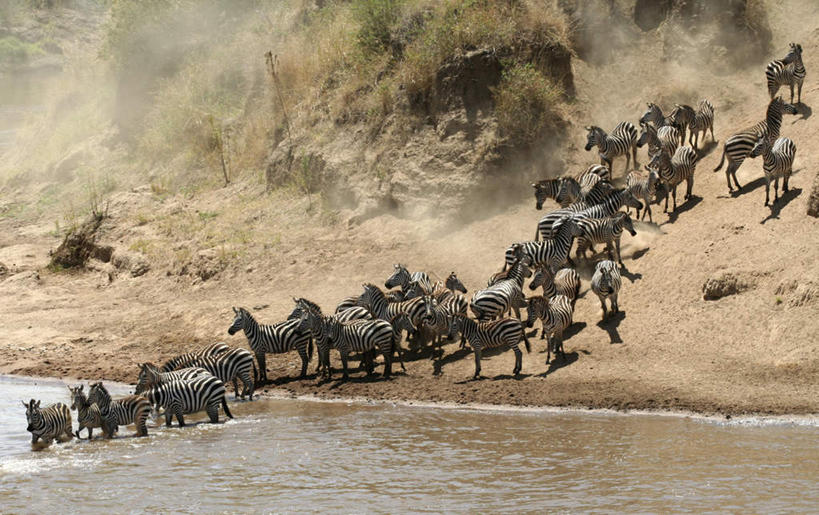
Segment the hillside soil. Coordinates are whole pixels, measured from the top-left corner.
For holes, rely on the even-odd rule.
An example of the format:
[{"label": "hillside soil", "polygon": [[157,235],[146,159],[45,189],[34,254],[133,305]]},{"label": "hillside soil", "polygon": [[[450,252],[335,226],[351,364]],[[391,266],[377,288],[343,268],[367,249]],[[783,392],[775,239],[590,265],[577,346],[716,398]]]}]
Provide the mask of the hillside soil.
[{"label": "hillside soil", "polygon": [[[347,383],[297,379],[300,362],[297,354],[268,355],[268,377],[282,379],[267,390],[319,396],[541,406],[688,410],[707,413],[819,414],[819,220],[806,216],[808,197],[819,166],[819,124],[810,107],[819,96],[812,56],[819,55],[819,31],[805,27],[800,34],[776,32],[774,46],[780,54],[792,38],[802,43],[808,73],[799,114],[785,118],[781,134],[795,140],[798,150],[789,190],[772,209],[765,206],[761,159],[745,161],[738,173],[742,193],[728,196],[723,171],[713,173],[728,135],[763,118],[768,101],[762,68],[716,73],[654,60],[639,49],[624,57],[621,66],[594,66],[576,59],[573,66],[578,98],[568,132],[567,170],[544,170],[544,174],[576,173],[597,159],[583,150],[587,123],[610,127],[624,118],[636,123],[649,100],[665,106],[707,98],[716,106],[715,144],[708,135],[697,166],[693,198],[683,202],[684,186],[679,189],[677,213],[669,216],[653,205],[654,223],[636,222],[637,237],[623,235],[624,285],[620,297],[621,313],[602,323],[599,300],[589,290],[592,262],[581,262],[582,287],[572,326],[565,336],[566,360],[545,364],[545,342],[532,335],[533,351],[524,355],[522,376],[512,377],[512,352],[488,353],[482,362],[484,380],[473,381],[474,359],[452,341],[433,360],[429,348],[406,351],[406,373],[399,372],[389,381],[355,372]],[[382,285],[398,261],[442,279],[454,269],[472,293],[501,267],[504,249],[512,242],[531,239],[537,221],[554,203],[537,212],[530,198],[456,226],[440,219],[407,220],[384,214],[356,223],[317,220],[303,215],[308,203],[302,198],[264,194],[264,185],[240,183],[196,197],[161,197],[146,186],[113,196],[99,240],[115,248],[110,264],[92,258],[88,271],[74,272],[49,268],[49,251],[60,245],[51,220],[28,224],[7,216],[0,220],[0,373],[135,382],[138,361],[162,362],[173,355],[217,340],[246,347],[244,335],[227,336],[234,306],[245,306],[263,323],[280,322],[292,311],[292,296],[309,297],[330,313],[341,298],[360,293],[363,281]],[[276,202],[282,213],[268,228],[277,241],[254,254],[251,264],[233,265],[230,256],[201,253],[180,267],[152,266],[139,254],[140,242],[153,240],[161,230],[134,213],[152,212],[157,219],[183,210],[203,216],[227,198],[254,205]],[[703,285],[710,281],[733,281],[735,293],[716,300],[703,300]],[[667,69],[652,82],[641,70]],[[615,177],[623,177],[623,159],[614,161]],[[255,213],[249,207],[240,220],[253,224]],[[170,245],[182,252],[187,242],[180,236]],[[175,240],[174,228],[162,232],[164,241]],[[637,157],[645,165],[645,149]]]}]

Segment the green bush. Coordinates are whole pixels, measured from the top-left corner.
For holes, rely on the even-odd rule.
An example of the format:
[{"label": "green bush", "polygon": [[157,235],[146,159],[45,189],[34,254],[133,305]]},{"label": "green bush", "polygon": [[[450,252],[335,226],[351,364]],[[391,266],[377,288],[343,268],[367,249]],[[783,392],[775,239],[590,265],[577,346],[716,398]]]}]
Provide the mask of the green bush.
[{"label": "green bush", "polygon": [[0,63],[20,64],[27,62],[33,57],[44,54],[44,51],[37,45],[24,42],[13,36],[7,36],[0,39]]},{"label": "green bush", "polygon": [[529,144],[539,137],[544,130],[554,125],[558,119],[555,108],[562,95],[561,88],[550,81],[531,64],[512,64],[504,70],[501,83],[494,91],[495,111],[501,136],[509,138],[512,143]]}]

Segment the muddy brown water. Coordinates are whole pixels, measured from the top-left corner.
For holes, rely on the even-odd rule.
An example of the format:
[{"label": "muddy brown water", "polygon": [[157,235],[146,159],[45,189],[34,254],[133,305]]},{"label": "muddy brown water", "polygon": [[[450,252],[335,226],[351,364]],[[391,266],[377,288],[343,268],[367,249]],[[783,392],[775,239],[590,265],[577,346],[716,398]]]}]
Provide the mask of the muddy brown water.
[{"label": "muddy brown water", "polygon": [[378,512],[419,511],[473,512],[562,510],[579,511],[695,511],[814,512],[819,504],[819,429],[812,418],[792,422],[748,419],[724,422],[677,416],[455,409],[390,405],[270,399],[230,404],[236,419],[217,425],[202,422],[187,428],[149,427],[149,438],[132,438],[133,427],[123,428],[115,440],[72,441],[34,453],[30,448],[22,399],[68,402],[68,391],[61,381],[2,377],[0,385],[0,512],[70,512],[153,511],[212,512],[305,511]]}]

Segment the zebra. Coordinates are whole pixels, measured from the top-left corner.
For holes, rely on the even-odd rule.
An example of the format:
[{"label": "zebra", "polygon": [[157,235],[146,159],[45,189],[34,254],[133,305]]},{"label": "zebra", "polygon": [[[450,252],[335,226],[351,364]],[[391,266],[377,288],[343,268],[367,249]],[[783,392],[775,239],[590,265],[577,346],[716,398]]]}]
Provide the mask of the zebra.
[{"label": "zebra", "polygon": [[658,172],[660,179],[666,184],[664,213],[667,212],[669,191],[670,190],[673,200],[673,207],[672,212],[676,211],[676,190],[678,185],[686,180],[686,189],[685,200],[689,199],[692,193],[694,180],[694,175],[697,158],[697,153],[690,147],[684,146],[679,148],[672,158],[662,153],[655,155],[646,167],[649,172],[653,170]]},{"label": "zebra", "polygon": [[650,206],[656,194],[656,185],[659,179],[658,173],[653,170],[649,170],[647,176],[644,177],[636,172],[630,172],[626,178],[626,188],[636,199],[641,199],[645,207],[642,217],[640,218],[640,209],[637,210],[637,218],[644,219],[646,214],[648,214],[650,222],[653,222],[651,210]]},{"label": "zebra", "polygon": [[563,331],[572,324],[573,312],[573,306],[571,300],[563,295],[556,295],[550,298],[543,296],[535,296],[527,299],[527,319],[526,326],[530,328],[534,325],[535,320],[540,319],[542,325],[541,340],[547,335],[547,355],[546,364],[550,364],[550,358],[552,351],[556,355],[560,355],[562,360],[566,360],[563,348]]},{"label": "zebra", "polygon": [[708,130],[710,129],[712,141],[715,141],[713,128],[714,118],[714,107],[706,98],[699,102],[697,110],[694,117],[689,126],[689,144],[696,150],[698,146],[699,133],[702,132],[704,141]]},{"label": "zebra", "polygon": [[90,383],[90,388],[88,398],[89,402],[97,405],[110,426],[115,432],[118,425],[125,425],[134,424],[137,430],[136,436],[148,436],[146,421],[152,409],[146,398],[141,395],[132,395],[113,400],[102,382]]},{"label": "zebra", "polygon": [[370,283],[364,283],[362,286],[364,290],[357,302],[359,306],[363,307],[369,310],[376,319],[380,319],[386,321],[390,321],[397,315],[401,313],[407,313],[413,325],[418,327],[424,314],[423,297],[418,297],[405,301],[389,303],[383,291],[375,285]]},{"label": "zebra", "polygon": [[139,364],[140,370],[136,387],[134,393],[138,395],[142,394],[147,389],[157,385],[176,380],[187,380],[201,376],[212,375],[209,371],[204,368],[197,366],[193,366],[176,370],[169,372],[162,372],[161,369],[152,363],[147,362]]},{"label": "zebra", "polygon": [[794,90],[794,85],[798,86],[798,91],[797,104],[801,104],[801,91],[806,72],[802,59],[802,48],[800,44],[791,43],[789,52],[784,59],[771,61],[766,67],[767,89],[772,100],[781,86],[787,84],[790,88],[790,103],[793,104]]},{"label": "zebra", "polygon": [[348,309],[352,307],[357,307],[358,296],[348,296],[343,299],[337,306],[334,313],[339,313]]},{"label": "zebra", "polygon": [[596,264],[594,273],[591,280],[591,290],[598,296],[600,300],[603,312],[602,320],[605,321],[607,314],[605,299],[609,298],[611,305],[611,312],[615,313],[619,312],[618,301],[618,296],[622,282],[620,273],[618,268],[614,262],[609,260],[603,260]]},{"label": "zebra", "polygon": [[170,372],[181,368],[185,368],[189,367],[191,362],[201,357],[206,357],[220,354],[229,350],[230,348],[225,342],[218,342],[196,351],[191,352],[176,356],[165,363],[161,368],[161,372]]},{"label": "zebra", "polygon": [[784,102],[781,96],[771,100],[767,108],[765,120],[732,135],[725,140],[722,157],[719,164],[713,172],[720,170],[727,156],[728,164],[725,172],[729,190],[729,194],[733,192],[731,181],[732,176],[738,192],[741,187],[736,178],[736,172],[756,144],[760,137],[765,137],[771,140],[776,140],[779,136],[782,121],[783,113],[796,114],[797,110],[796,106]]},{"label": "zebra", "polygon": [[515,310],[518,320],[520,316],[518,307],[514,307],[514,300],[521,295],[524,280],[532,275],[529,268],[531,261],[529,257],[519,255],[512,264],[511,269],[508,274],[508,278],[486,289],[476,291],[470,303],[470,308],[478,320],[487,320],[501,316],[511,308]]},{"label": "zebra", "polygon": [[155,386],[146,391],[147,401],[153,406],[160,406],[164,408],[166,426],[171,426],[174,415],[180,427],[185,426],[184,415],[198,412],[203,410],[207,412],[211,423],[219,423],[219,409],[220,403],[228,419],[233,418],[226,400],[226,389],[224,383],[216,377],[210,376],[208,377],[199,377],[186,381],[173,381]]},{"label": "zebra", "polygon": [[108,421],[102,414],[98,406],[89,402],[83,390],[85,385],[80,385],[75,387],[68,386],[72,400],[71,409],[76,410],[78,419],[79,427],[75,434],[78,439],[81,439],[80,433],[83,429],[87,429],[88,440],[92,440],[93,428],[101,428],[106,438],[113,438],[114,429],[109,425]]},{"label": "zebra", "polygon": [[[251,401],[255,389],[254,380],[258,375],[252,352],[239,348],[235,348],[221,355],[198,359],[193,365],[206,369],[212,376],[219,378],[226,386],[229,382],[233,383],[235,399],[243,398],[247,395]],[[241,379],[243,387],[240,395],[237,379]]]},{"label": "zebra", "polygon": [[302,361],[300,379],[306,377],[308,362],[312,357],[313,349],[311,333],[299,330],[300,323],[298,319],[286,320],[280,323],[271,325],[259,324],[246,309],[233,307],[235,317],[227,333],[231,335],[242,329],[257,360],[259,377],[254,378],[257,384],[267,384],[266,353],[282,354],[293,350],[297,351]]},{"label": "zebra", "polygon": [[536,209],[541,210],[544,202],[548,197],[558,202],[563,208],[574,202],[579,198],[581,193],[580,184],[573,177],[561,177],[558,178],[542,180],[531,184],[535,191]]},{"label": "zebra", "polygon": [[679,130],[680,145],[685,145],[685,140],[686,130],[688,130],[696,114],[694,110],[691,106],[684,104],[676,104],[669,116],[672,121],[672,125]]},{"label": "zebra", "polygon": [[512,375],[518,375],[522,368],[522,354],[518,346],[522,338],[528,354],[531,350],[530,344],[525,334],[522,322],[514,318],[503,318],[498,320],[485,322],[478,322],[467,317],[458,315],[452,318],[450,332],[460,332],[468,341],[473,350],[475,357],[475,372],[473,378],[480,378],[482,349],[486,348],[505,347],[513,350],[515,357],[515,364]]},{"label": "zebra", "polygon": [[21,401],[26,408],[27,427],[27,431],[32,434],[31,445],[35,445],[39,439],[43,441],[45,445],[50,445],[55,438],[60,442],[65,442],[71,440],[74,436],[72,432],[72,422],[70,410],[65,404],[61,403],[53,404],[44,408],[40,408],[40,400],[31,399],[28,405],[25,401]]},{"label": "zebra", "polygon": [[362,352],[362,359],[367,359],[367,375],[372,374],[372,363],[371,352],[377,350],[381,352],[385,361],[383,377],[388,379],[391,374],[392,355],[396,344],[393,326],[387,320],[359,320],[348,323],[342,323],[332,317],[322,316],[307,310],[301,315],[301,328],[310,330],[316,337],[319,350],[319,359],[323,361],[323,365],[328,379],[332,378],[332,368],[329,358],[329,351],[331,345],[339,351],[343,368],[342,380],[346,381],[348,377],[348,361],[350,352]]},{"label": "zebra", "polygon": [[559,295],[563,295],[570,299],[573,310],[578,297],[581,285],[580,275],[572,268],[562,268],[553,274],[550,268],[546,266],[537,267],[529,287],[532,291],[538,287],[542,287],[544,297],[549,298]]},{"label": "zebra", "polygon": [[587,250],[595,244],[605,244],[610,256],[612,255],[612,251],[619,263],[623,265],[620,249],[620,242],[622,234],[624,230],[628,231],[631,236],[636,236],[636,232],[634,228],[630,217],[627,213],[619,212],[610,217],[599,219],[582,219],[577,221],[583,231],[583,235],[578,238],[578,243],[576,251],[576,257],[580,257],[581,253],[585,259]]},{"label": "zebra", "polygon": [[444,306],[437,302],[435,298],[431,296],[424,296],[425,315],[422,323],[433,331],[433,344],[437,344],[439,352],[442,354],[441,348],[444,337],[451,338],[450,328],[450,320],[454,315],[449,312]]},{"label": "zebra", "polygon": [[554,211],[546,215],[539,221],[536,234],[542,236],[544,240],[548,240],[554,237],[556,233],[555,225],[558,221],[567,217],[576,218],[584,216],[590,218],[601,218],[613,215],[624,205],[639,209],[643,209],[643,204],[630,192],[625,188],[614,191],[604,202],[593,206],[583,206],[575,207],[574,205],[564,210],[563,209]]},{"label": "zebra", "polygon": [[394,343],[394,347],[397,353],[402,370],[406,371],[403,359],[403,351],[400,343],[402,339],[402,332],[406,330],[407,337],[417,331],[417,329],[406,313],[400,313],[394,317],[389,322],[393,329]]},{"label": "zebra", "polygon": [[661,127],[668,125],[666,116],[663,114],[662,110],[658,105],[649,102],[647,105],[647,109],[644,114],[640,118],[638,123],[643,124],[651,123],[658,129]]},{"label": "zebra", "polygon": [[653,154],[660,151],[673,155],[679,145],[680,136],[678,129],[672,126],[663,126],[658,128],[651,124],[645,122],[641,122],[641,131],[640,136],[637,142],[637,146],[641,147],[647,144],[649,155]]},{"label": "zebra", "polygon": [[399,264],[395,264],[393,274],[389,277],[385,283],[385,287],[388,289],[399,286],[405,291],[411,281],[417,281],[422,288],[427,292],[432,291],[432,282],[427,274],[423,272],[415,272],[411,274],[404,265]]},{"label": "zebra", "polygon": [[621,122],[612,132],[611,134],[607,134],[602,128],[595,126],[584,127],[587,132],[587,143],[585,147],[585,151],[590,151],[594,146],[598,146],[598,153],[601,159],[601,164],[606,164],[611,171],[613,159],[621,155],[625,155],[626,159],[626,170],[629,170],[631,159],[630,151],[633,156],[635,167],[637,162],[636,153],[636,149],[637,131],[633,124],[626,122]]},{"label": "zebra", "polygon": [[796,152],[796,147],[791,139],[783,137],[777,139],[773,144],[766,138],[762,137],[756,144],[750,153],[750,157],[754,158],[761,155],[763,156],[763,166],[766,182],[766,193],[765,206],[769,206],[769,192],[771,180],[774,180],[775,195],[774,204],[778,199],[778,189],[779,178],[783,177],[783,193],[788,192],[788,181],[792,172],[793,164]]},{"label": "zebra", "polygon": [[553,239],[533,242],[526,242],[515,244],[506,250],[506,263],[509,264],[516,252],[516,246],[520,247],[522,254],[530,259],[532,266],[545,264],[554,268],[560,267],[565,263],[570,260],[569,253],[575,237],[580,237],[583,233],[575,218],[571,216],[565,216],[556,222],[553,229],[555,233]]}]

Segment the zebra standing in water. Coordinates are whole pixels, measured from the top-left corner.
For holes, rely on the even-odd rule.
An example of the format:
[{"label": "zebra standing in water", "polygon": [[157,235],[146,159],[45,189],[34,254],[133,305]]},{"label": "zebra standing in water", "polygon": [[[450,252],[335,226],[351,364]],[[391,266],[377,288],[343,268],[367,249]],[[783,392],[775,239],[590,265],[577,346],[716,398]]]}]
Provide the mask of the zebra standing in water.
[{"label": "zebra standing in water", "polygon": [[62,403],[53,404],[45,408],[40,408],[40,400],[31,399],[29,403],[21,402],[26,407],[27,429],[32,435],[31,445],[35,445],[40,438],[45,445],[50,445],[52,440],[56,439],[60,442],[70,441],[73,438],[71,413],[68,407]]},{"label": "zebra standing in water", "polygon": [[762,155],[764,161],[763,166],[766,182],[766,193],[765,206],[769,206],[769,192],[771,180],[774,180],[775,193],[774,204],[778,199],[778,189],[779,178],[783,177],[783,193],[788,192],[788,181],[791,174],[796,151],[796,147],[792,140],[788,138],[778,138],[773,144],[766,138],[762,137],[755,145],[750,154],[752,158]]},{"label": "zebra standing in water", "polygon": [[266,353],[280,354],[296,350],[301,358],[302,363],[300,377],[306,377],[308,363],[312,356],[313,348],[310,332],[299,330],[300,323],[298,319],[287,320],[277,324],[269,325],[259,324],[245,308],[233,308],[235,317],[227,333],[231,335],[242,329],[247,338],[251,349],[257,358],[259,377],[255,378],[256,382],[263,385],[267,382]]},{"label": "zebra standing in water", "polygon": [[675,127],[669,126],[665,126],[658,128],[651,124],[642,121],[640,137],[637,142],[637,146],[641,147],[647,144],[649,156],[661,151],[671,155],[675,152],[679,144],[680,137],[679,132]]},{"label": "zebra standing in water", "polygon": [[594,146],[598,146],[598,152],[601,159],[601,164],[607,165],[608,169],[612,170],[613,159],[622,155],[626,156],[626,171],[630,170],[630,163],[633,155],[634,166],[637,166],[636,149],[637,131],[633,124],[626,122],[621,122],[612,132],[611,134],[607,134],[602,128],[595,126],[586,127],[587,132],[587,143],[585,147],[585,151],[590,151]]},{"label": "zebra standing in water", "polygon": [[696,114],[694,110],[691,106],[683,104],[675,104],[674,108],[671,112],[669,116],[672,121],[672,124],[680,131],[680,145],[684,145],[686,132],[689,128],[694,119]]},{"label": "zebra standing in water", "polygon": [[713,128],[714,118],[714,107],[706,98],[699,102],[697,111],[689,127],[690,131],[689,136],[689,144],[696,150],[698,146],[699,133],[702,132],[703,142],[709,128],[712,136],[712,141],[715,141]]},{"label": "zebra standing in water", "polygon": [[667,212],[669,192],[669,189],[673,199],[673,207],[672,212],[676,211],[676,190],[678,185],[686,180],[686,193],[684,199],[688,200],[692,193],[693,188],[695,167],[697,159],[696,152],[690,147],[684,146],[679,148],[672,158],[662,153],[655,155],[646,167],[648,171],[656,171],[661,179],[666,185],[665,203],[664,212]]},{"label": "zebra standing in water", "polygon": [[736,177],[736,172],[761,137],[771,140],[775,140],[779,137],[783,113],[796,114],[798,109],[793,105],[784,102],[781,96],[771,100],[767,108],[765,120],[732,135],[725,141],[722,157],[719,164],[713,172],[720,170],[727,156],[728,164],[725,173],[730,195],[734,191],[731,182],[732,176],[738,192],[741,188]]},{"label": "zebra standing in water", "polygon": [[192,362],[196,359],[203,357],[207,357],[217,355],[227,351],[231,348],[223,342],[219,342],[210,345],[202,349],[176,356],[165,363],[161,368],[161,372],[170,372],[182,368],[190,367]]},{"label": "zebra standing in water", "polygon": [[484,321],[503,316],[510,308],[515,310],[518,320],[520,316],[519,309],[515,304],[516,299],[522,297],[522,289],[525,278],[531,277],[530,267],[531,263],[530,258],[520,254],[521,248],[514,250],[516,256],[513,262],[507,278],[483,290],[476,291],[470,303],[470,308],[475,315],[477,319]]},{"label": "zebra standing in water", "polygon": [[[198,359],[194,362],[194,366],[203,368],[211,375],[218,378],[226,385],[232,381],[236,399],[243,398],[247,395],[251,401],[255,389],[254,380],[258,375],[252,352],[239,348],[235,348],[221,355]],[[238,387],[237,378],[242,380],[243,385],[241,395]]]},{"label": "zebra standing in water", "polygon": [[411,274],[404,265],[399,264],[395,264],[393,274],[389,277],[385,283],[385,287],[388,289],[398,286],[402,287],[402,291],[406,291],[411,281],[415,281],[418,282],[425,292],[431,292],[433,288],[432,282],[427,274],[423,272],[415,272]]},{"label": "zebra standing in water", "polygon": [[650,222],[653,222],[651,210],[650,206],[656,194],[656,185],[659,179],[658,173],[650,169],[645,177],[635,172],[631,172],[626,178],[626,188],[636,199],[641,199],[645,207],[642,217],[640,217],[640,209],[637,209],[637,217],[643,220],[648,213]]},{"label": "zebra standing in water", "polygon": [[599,298],[602,306],[603,314],[602,320],[606,321],[607,313],[605,299],[609,298],[611,305],[611,312],[615,313],[619,311],[618,302],[618,296],[622,282],[620,273],[616,264],[608,259],[597,263],[591,282],[591,289]]},{"label": "zebra standing in water", "polygon": [[793,104],[794,92],[794,86],[798,86],[798,92],[797,103],[801,103],[801,91],[806,72],[802,59],[802,48],[800,44],[791,43],[789,52],[783,60],[774,60],[767,65],[765,70],[768,92],[772,100],[781,86],[787,84],[790,88],[790,103]]},{"label": "zebra standing in water", "polygon": [[183,381],[192,379],[196,377],[212,375],[209,371],[199,366],[183,368],[169,372],[162,372],[161,369],[152,363],[139,363],[140,370],[136,387],[135,388],[135,394],[139,395],[149,388],[172,381]]},{"label": "zebra standing in water", "polygon": [[548,299],[557,295],[563,295],[570,299],[573,310],[578,297],[581,285],[580,275],[572,268],[564,268],[559,270],[553,274],[550,268],[546,266],[542,266],[537,268],[532,278],[529,288],[534,291],[537,287],[542,287],[543,291],[543,296]]},{"label": "zebra standing in water", "polygon": [[180,427],[185,426],[183,415],[206,410],[211,423],[219,423],[219,409],[220,403],[227,418],[233,418],[226,401],[226,391],[224,383],[215,377],[208,377],[199,377],[186,381],[174,381],[156,386],[146,391],[147,402],[154,406],[162,406],[165,411],[166,426],[170,426],[175,415]]},{"label": "zebra standing in water", "polygon": [[487,322],[477,322],[465,316],[456,316],[452,318],[450,332],[460,332],[468,341],[473,350],[475,357],[475,368],[474,379],[480,378],[482,349],[504,346],[508,349],[512,349],[515,355],[515,366],[513,370],[513,375],[518,375],[522,368],[522,354],[518,346],[522,338],[528,354],[531,350],[530,344],[525,334],[522,321],[512,318],[503,318],[499,320]]},{"label": "zebra standing in water", "polygon": [[553,351],[556,356],[560,353],[561,359],[565,360],[565,354],[563,350],[563,331],[572,324],[573,312],[573,306],[569,298],[563,295],[556,295],[550,298],[543,296],[531,297],[527,299],[527,319],[526,326],[530,328],[534,325],[535,320],[540,319],[542,324],[541,339],[548,335],[547,342],[547,355],[546,364],[550,364],[550,356]]},{"label": "zebra standing in water", "polygon": [[108,423],[107,419],[103,416],[98,406],[89,402],[83,390],[84,385],[80,385],[75,387],[68,387],[71,394],[72,402],[71,409],[76,410],[79,426],[75,434],[78,439],[81,439],[80,433],[83,429],[87,429],[88,440],[91,440],[94,428],[101,428],[106,438],[113,437],[114,430]]},{"label": "zebra standing in water", "polygon": [[636,236],[636,232],[634,228],[630,217],[627,213],[619,212],[610,217],[599,219],[581,219],[577,221],[583,233],[578,239],[578,243],[576,251],[576,257],[586,257],[586,251],[595,244],[605,244],[610,257],[614,255],[618,262],[623,265],[621,257],[620,244],[621,237],[624,230],[628,231],[631,236]]},{"label": "zebra standing in water", "polygon": [[581,191],[579,183],[573,177],[563,177],[559,178],[542,180],[536,183],[532,183],[532,187],[535,189],[536,209],[541,211],[544,201],[548,198],[555,200],[561,207],[565,207],[576,201],[580,196]]},{"label": "zebra standing in water", "polygon": [[140,395],[132,395],[113,400],[102,382],[90,383],[88,401],[99,406],[100,411],[111,428],[115,431],[118,426],[132,424],[136,425],[136,436],[148,436],[146,421],[151,411],[151,407],[147,399]]}]

